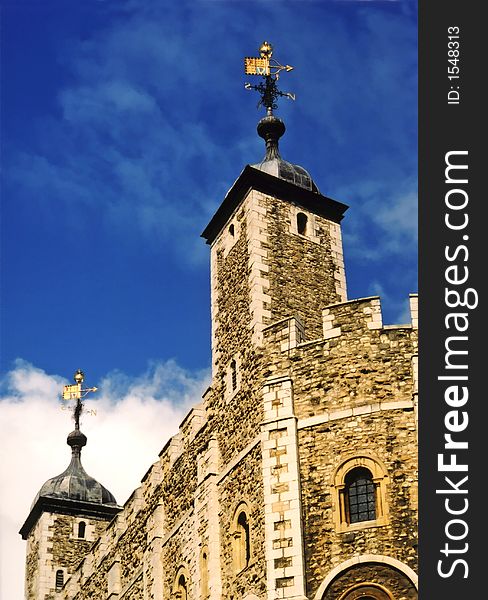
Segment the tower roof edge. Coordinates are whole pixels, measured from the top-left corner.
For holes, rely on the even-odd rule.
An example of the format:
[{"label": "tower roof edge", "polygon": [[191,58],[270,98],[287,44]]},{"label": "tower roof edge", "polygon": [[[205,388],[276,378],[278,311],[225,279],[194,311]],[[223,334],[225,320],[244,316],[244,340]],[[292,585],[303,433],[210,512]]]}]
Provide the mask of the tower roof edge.
[{"label": "tower roof edge", "polygon": [[312,190],[306,189],[295,184],[260,170],[248,164],[227,193],[223,201],[201,235],[205,239],[207,244],[212,244],[220,231],[238,205],[251,189],[275,196],[285,201],[296,203],[313,212],[338,223],[341,221],[348,206]]},{"label": "tower roof edge", "polygon": [[85,501],[45,496],[38,496],[35,501],[31,509],[27,518],[19,531],[22,539],[26,540],[30,532],[37,522],[43,512],[50,512],[58,514],[62,514],[75,515],[79,517],[94,517],[106,520],[110,520],[123,509],[118,504],[97,504]]}]

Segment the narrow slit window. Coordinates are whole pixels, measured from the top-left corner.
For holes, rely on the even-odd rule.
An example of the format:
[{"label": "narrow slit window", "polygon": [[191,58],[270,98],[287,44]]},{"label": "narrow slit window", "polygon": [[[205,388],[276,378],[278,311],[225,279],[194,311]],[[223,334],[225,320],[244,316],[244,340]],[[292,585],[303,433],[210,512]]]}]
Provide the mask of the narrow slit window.
[{"label": "narrow slit window", "polygon": [[179,600],[187,600],[188,595],[187,582],[186,577],[182,574],[181,574],[178,579],[177,589],[177,593],[176,595],[178,599]]},{"label": "narrow slit window", "polygon": [[55,584],[56,590],[60,590],[63,587],[64,583],[64,573],[62,569],[56,571],[55,580]]},{"label": "narrow slit window", "polygon": [[234,237],[235,231],[234,224],[231,224],[228,229],[229,233],[232,237]]},{"label": "narrow slit window", "polygon": [[306,214],[299,212],[296,217],[297,221],[297,232],[302,235],[306,235],[308,218]]},{"label": "narrow slit window", "polygon": [[86,530],[86,523],[83,521],[81,521],[78,525],[78,538],[82,539],[85,538]]},{"label": "narrow slit window", "polygon": [[242,511],[237,518],[237,552],[236,561],[237,571],[241,571],[249,565],[251,552],[250,543],[250,530],[248,517],[245,511]]},{"label": "narrow slit window", "polygon": [[235,391],[237,388],[237,365],[235,360],[232,360],[230,364],[231,376],[231,383],[232,391]]}]

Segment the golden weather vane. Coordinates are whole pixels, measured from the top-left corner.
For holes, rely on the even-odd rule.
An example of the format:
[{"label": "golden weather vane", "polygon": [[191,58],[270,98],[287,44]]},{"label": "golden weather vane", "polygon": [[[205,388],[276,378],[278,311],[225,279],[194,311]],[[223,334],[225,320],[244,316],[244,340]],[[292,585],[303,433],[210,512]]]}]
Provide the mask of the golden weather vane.
[{"label": "golden weather vane", "polygon": [[276,83],[282,70],[288,72],[294,69],[289,65],[282,65],[272,57],[273,53],[273,46],[265,40],[259,49],[260,57],[244,57],[244,69],[246,74],[253,75],[262,76],[264,81],[256,85],[245,83],[245,88],[255,90],[259,92],[261,96],[258,106],[262,105],[266,107],[268,114],[272,114],[272,111],[277,108],[276,99],[280,96],[295,100],[295,94],[288,92],[281,92],[277,87]]},{"label": "golden weather vane", "polygon": [[[97,387],[83,388],[84,374],[82,370],[78,369],[74,375],[75,384],[68,385],[64,385],[62,397],[63,402],[71,400],[77,400],[73,410],[73,417],[75,421],[75,429],[79,430],[80,417],[84,407],[81,399],[91,392],[97,392]],[[96,415],[96,410],[86,411],[90,414]],[[65,406],[62,407],[64,410]]]}]

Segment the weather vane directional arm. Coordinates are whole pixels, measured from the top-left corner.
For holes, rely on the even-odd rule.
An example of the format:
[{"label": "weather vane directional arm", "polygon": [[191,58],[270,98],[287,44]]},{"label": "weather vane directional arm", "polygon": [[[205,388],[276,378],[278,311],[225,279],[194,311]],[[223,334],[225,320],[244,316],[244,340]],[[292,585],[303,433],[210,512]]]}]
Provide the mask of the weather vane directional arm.
[{"label": "weather vane directional arm", "polygon": [[[64,386],[62,397],[63,401],[76,400],[76,403],[73,410],[73,416],[75,423],[75,429],[79,430],[80,421],[80,417],[83,411],[84,405],[81,400],[89,393],[97,391],[97,387],[83,388],[84,374],[79,368],[75,373],[74,378],[75,384],[68,385]],[[95,410],[90,412],[96,414]]]},{"label": "weather vane directional arm", "polygon": [[283,92],[278,89],[277,82],[281,71],[290,71],[294,68],[289,65],[282,65],[272,58],[273,48],[269,42],[264,42],[259,49],[260,53],[260,57],[245,57],[244,62],[245,73],[251,75],[263,76],[264,81],[256,85],[249,83],[245,83],[245,88],[257,91],[261,96],[258,106],[262,105],[266,107],[268,114],[270,114],[278,107],[276,101],[278,97],[284,97],[295,100],[295,95],[290,92]]}]

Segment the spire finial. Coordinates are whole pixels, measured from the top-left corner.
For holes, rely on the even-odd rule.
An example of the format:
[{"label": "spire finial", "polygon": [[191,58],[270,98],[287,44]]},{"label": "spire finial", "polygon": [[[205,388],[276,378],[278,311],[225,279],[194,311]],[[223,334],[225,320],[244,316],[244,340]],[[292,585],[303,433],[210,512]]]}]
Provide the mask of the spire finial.
[{"label": "spire finial", "polygon": [[273,58],[273,46],[265,40],[259,49],[260,57],[246,57],[244,61],[246,74],[259,76],[263,77],[263,81],[256,85],[246,83],[244,88],[258,91],[261,97],[258,103],[258,109],[262,104],[266,109],[266,116],[260,120],[257,127],[258,135],[264,139],[266,144],[266,154],[262,162],[273,160],[280,157],[278,146],[278,141],[285,131],[284,122],[273,114],[273,110],[277,110],[277,97],[284,97],[295,100],[295,95],[289,92],[282,92],[276,87],[280,72],[294,70],[291,65],[282,65]]},{"label": "spire finial", "polygon": [[85,376],[84,372],[79,368],[75,373],[73,378],[75,382],[75,384],[64,386],[62,399],[63,401],[76,400],[76,403],[73,409],[73,418],[75,422],[75,429],[79,431],[80,421],[80,417],[83,411],[84,406],[81,400],[89,393],[98,391],[96,387],[84,388],[82,386]]},{"label": "spire finial", "polygon": [[[97,391],[97,387],[83,388],[83,384],[85,375],[81,369],[78,369],[74,375],[75,384],[68,385],[64,386],[62,397],[63,401],[76,400],[73,410],[73,418],[75,422],[75,430],[69,434],[67,442],[72,448],[73,454],[79,455],[82,447],[86,445],[87,439],[85,435],[80,430],[80,418],[84,408],[82,400],[88,393]],[[95,411],[88,411],[95,414]]]},{"label": "spire finial", "polygon": [[277,107],[276,101],[278,97],[286,97],[295,101],[295,95],[289,92],[281,92],[277,87],[277,81],[282,70],[290,72],[294,68],[289,65],[282,65],[272,57],[273,53],[273,46],[265,40],[259,49],[260,57],[245,57],[244,61],[245,73],[249,75],[263,76],[264,81],[256,85],[245,83],[245,88],[258,91],[261,96],[258,107],[262,105],[266,108],[267,116],[272,116]]},{"label": "spire finial", "polygon": [[77,385],[79,389],[76,395],[76,400],[77,400],[76,404],[74,408],[73,415],[75,423],[75,429],[79,430],[80,421],[80,417],[83,410],[83,405],[81,401],[81,387],[84,380],[84,374],[82,370],[78,369],[74,375],[74,380]]}]

